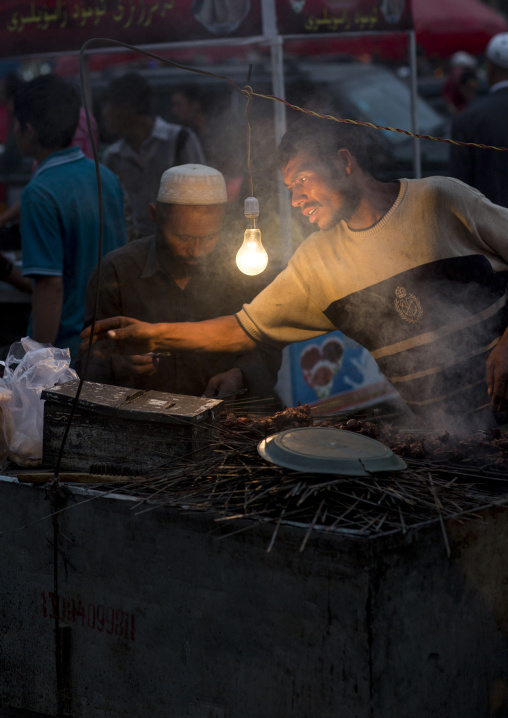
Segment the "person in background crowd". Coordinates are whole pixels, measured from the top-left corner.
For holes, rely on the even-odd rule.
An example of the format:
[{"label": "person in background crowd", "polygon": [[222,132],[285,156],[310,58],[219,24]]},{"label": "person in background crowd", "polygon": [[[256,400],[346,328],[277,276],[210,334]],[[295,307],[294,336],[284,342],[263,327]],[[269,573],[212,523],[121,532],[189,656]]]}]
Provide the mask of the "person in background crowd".
[{"label": "person in background crowd", "polygon": [[0,281],[10,284],[21,291],[31,293],[32,289],[32,284],[31,280],[23,276],[22,272],[17,268],[9,258],[0,252]]},{"label": "person in background crowd", "polygon": [[[216,317],[239,310],[243,303],[252,299],[260,288],[257,278],[242,276],[224,249],[221,232],[227,199],[224,177],[218,170],[202,165],[189,164],[168,169],[162,176],[156,202],[150,203],[149,210],[156,234],[136,241],[105,255],[102,267],[98,311],[98,319],[126,314],[148,322],[191,322]],[[89,380],[144,389],[153,389],[176,393],[219,397],[247,390],[250,397],[271,397],[279,409],[274,390],[282,356],[278,349],[260,346],[253,352],[235,354],[221,353],[197,354],[175,351],[169,356],[155,356],[151,354],[132,356],[119,354],[101,360],[93,356],[85,374]],[[99,276],[94,272],[89,284],[84,324],[91,324]],[[81,351],[75,366],[80,374],[84,371],[85,354]]]},{"label": "person in background crowd", "polygon": [[176,122],[186,126],[193,130],[198,137],[205,153],[207,149],[206,140],[209,118],[203,105],[203,94],[197,85],[190,83],[185,83],[177,86],[173,89],[171,97],[171,113]]},{"label": "person in background crowd", "polygon": [[[70,146],[79,146],[85,156],[92,159],[94,158],[92,141],[89,130],[85,110],[82,106],[80,110],[78,125]],[[99,142],[100,142],[98,126],[97,122],[94,116],[90,114],[90,119],[91,127],[96,148],[99,148]]]},{"label": "person in background crowd", "polygon": [[167,122],[159,116],[153,116],[151,109],[151,90],[147,82],[138,73],[129,73],[112,81],[106,92],[103,110],[103,117],[106,131],[121,137],[104,151],[102,160],[119,178],[129,200],[135,229],[140,237],[151,234],[153,227],[148,210],[149,204],[157,194],[161,174],[169,167],[189,163],[202,163],[206,159],[198,139],[193,131],[181,125]]},{"label": "person in background crowd", "polygon": [[465,51],[457,51],[451,56],[450,61],[450,67],[461,67],[468,68],[476,70],[478,69],[478,61],[476,57]]},{"label": "person in background crowd", "polygon": [[[477,100],[463,112],[455,117],[452,124],[451,139],[461,142],[483,144],[495,147],[508,147],[508,33],[502,33],[493,37],[488,44],[486,51],[488,81],[490,88],[488,95]],[[449,174],[476,188],[493,202],[508,208],[508,152],[489,149],[451,145],[450,156]]]},{"label": "person in background crowd", "polygon": [[[80,147],[85,156],[92,159],[94,158],[92,141],[90,135],[84,107],[81,107],[79,117],[78,125],[70,146],[75,146]],[[4,227],[8,223],[17,221],[20,218],[21,206],[20,202],[16,202],[0,214],[0,227]],[[96,146],[99,147],[99,133],[97,121],[93,115],[90,115],[90,119],[92,131]],[[32,171],[37,170],[37,161],[33,161]],[[16,85],[17,91],[21,88],[23,83]],[[19,156],[19,151],[16,144],[16,152]],[[2,166],[0,162],[0,172],[2,172]],[[15,143],[16,141],[13,133],[13,139]],[[14,98],[14,91],[11,97]]]},{"label": "person in background crowd", "polygon": [[[95,163],[84,156],[80,148],[71,145],[79,121],[80,99],[77,90],[56,75],[43,75],[29,82],[15,98],[14,109],[16,139],[22,156],[34,157],[39,165],[23,192],[21,202],[21,231],[23,275],[33,279],[32,315],[28,330],[30,336],[39,342],[68,348],[73,359],[79,346],[79,335],[83,322],[87,282],[97,262],[99,229],[99,212]],[[123,191],[116,176],[105,167],[101,167],[102,197],[104,210],[103,233],[103,249],[105,253],[126,243]]]},{"label": "person in background crowd", "polygon": [[413,413],[433,425],[475,427],[495,425],[500,416],[495,413],[508,398],[508,345],[506,288],[508,283],[508,209],[491,204],[480,192],[454,179],[439,176],[416,180],[379,181],[369,171],[372,148],[371,133],[363,127],[305,117],[290,127],[280,143],[279,156],[284,182],[292,194],[292,202],[318,230],[299,246],[286,268],[251,302],[234,315],[197,323],[151,324],[120,316],[96,324],[98,351],[161,351],[179,349],[198,351],[246,351],[263,342],[279,348],[296,341],[309,339],[339,329],[369,350]]},{"label": "person in background crowd", "polygon": [[0,174],[9,174],[19,172],[23,159],[20,154],[17,145],[14,132],[14,124],[13,111],[15,95],[22,89],[25,83],[17,74],[12,73],[3,79],[3,96],[7,118],[8,126],[8,132],[0,159]]},{"label": "person in background crowd", "polygon": [[[17,301],[13,304],[3,305],[2,320],[0,324],[0,360],[4,361],[8,354],[12,343],[19,340],[26,335],[26,328],[28,323],[30,306],[28,302]],[[29,296],[32,290],[32,282],[29,278],[23,277],[21,270],[5,255],[0,252],[0,281],[9,285]],[[0,376],[3,376],[3,367],[0,363]],[[0,293],[4,293],[5,287],[1,287]],[[14,296],[10,293],[12,298],[20,299]]]},{"label": "person in background crowd", "polygon": [[452,68],[448,77],[443,87],[442,96],[446,102],[448,111],[452,114],[456,114],[464,111],[471,103],[477,95],[479,82],[477,74],[475,70],[469,67],[456,66]]},{"label": "person in background crowd", "polygon": [[14,98],[16,94],[25,84],[23,80],[13,73],[8,76],[4,79],[4,84],[3,91],[7,113],[9,120],[9,131],[2,154],[0,158],[0,173],[4,178],[3,180],[6,184],[6,196],[7,206],[0,214],[0,228],[19,220],[20,208],[19,202],[9,203],[9,199],[7,188],[10,182],[10,176],[23,172],[23,160],[18,148],[14,131],[14,120],[13,116]]},{"label": "person in background crowd", "polygon": [[192,129],[198,137],[204,152],[206,160],[209,164],[223,173],[226,183],[229,205],[233,204],[238,200],[244,177],[244,169],[247,164],[244,119],[233,115],[228,107],[220,107],[220,100],[215,92],[207,97],[196,84],[186,83],[175,87],[171,96],[171,110],[173,118],[179,123]]}]

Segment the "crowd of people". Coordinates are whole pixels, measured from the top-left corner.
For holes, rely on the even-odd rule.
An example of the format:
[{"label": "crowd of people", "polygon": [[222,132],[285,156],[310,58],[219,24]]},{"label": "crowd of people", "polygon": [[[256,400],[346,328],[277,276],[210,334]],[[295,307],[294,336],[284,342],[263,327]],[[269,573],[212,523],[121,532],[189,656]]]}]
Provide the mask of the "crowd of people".
[{"label": "crowd of people", "polygon": [[[505,120],[508,107],[508,32],[492,37],[486,49],[488,94],[472,102],[461,112],[455,115],[452,126],[452,139],[460,142],[486,145],[497,148],[508,148],[508,126]],[[497,204],[508,207],[508,153],[495,149],[488,149],[477,147],[466,147],[457,145],[451,147],[450,158],[450,175],[457,178],[481,191],[488,199]]]},{"label": "crowd of people", "polygon": [[[95,356],[87,367],[87,355],[79,351],[81,329],[89,323],[98,297],[98,318],[125,311],[145,321],[198,321],[238,310],[264,286],[254,278],[242,276],[234,264],[227,243],[221,236],[230,194],[224,174],[206,164],[200,140],[190,127],[168,122],[150,111],[150,87],[141,76],[131,72],[110,83],[102,114],[107,131],[118,136],[100,157],[101,203],[98,202],[96,169],[91,148],[82,147],[84,113],[77,90],[57,75],[42,75],[23,86],[14,96],[13,113],[16,143],[20,156],[34,158],[33,173],[15,210],[21,218],[23,272],[0,255],[1,279],[32,293],[32,310],[27,332],[36,341],[70,349],[71,364],[91,380],[141,388],[209,396],[245,394],[245,398],[264,398],[274,411],[281,406],[274,390],[282,356],[278,349],[262,346],[255,352],[198,357],[182,351],[160,356],[116,356],[102,363]],[[98,262],[100,211],[102,205],[102,277],[94,271]]]},{"label": "crowd of people", "polygon": [[[14,132],[20,154],[34,159],[33,177],[23,192],[20,208],[24,276],[0,260],[1,278],[12,283],[31,280],[32,312],[28,332],[35,340],[69,348],[73,366],[92,380],[128,386],[218,397],[243,393],[276,399],[275,387],[283,346],[339,329],[368,349],[414,415],[454,416],[472,427],[502,422],[508,393],[508,342],[505,292],[508,276],[508,153],[458,145],[451,148],[449,176],[387,182],[376,179],[371,164],[376,133],[362,127],[305,118],[291,124],[279,147],[279,166],[295,206],[317,230],[301,245],[285,269],[269,285],[244,278],[235,267],[223,231],[228,206],[237,200],[244,173],[241,153],[234,151],[236,138],[208,116],[201,95],[193,85],[176,87],[171,101],[176,122],[169,122],[152,111],[149,85],[139,74],[129,73],[110,83],[100,118],[112,141],[101,154],[103,271],[97,274],[99,210],[95,164],[78,140],[83,114],[78,92],[57,75],[40,76],[17,91],[13,102]],[[463,142],[508,147],[504,110],[508,99],[508,33],[493,37],[485,51],[490,94],[475,98],[478,75],[473,61],[456,61],[444,90],[453,118],[453,139]],[[93,314],[97,316],[94,352],[88,362],[87,343]],[[233,153],[217,139],[228,135]]]}]

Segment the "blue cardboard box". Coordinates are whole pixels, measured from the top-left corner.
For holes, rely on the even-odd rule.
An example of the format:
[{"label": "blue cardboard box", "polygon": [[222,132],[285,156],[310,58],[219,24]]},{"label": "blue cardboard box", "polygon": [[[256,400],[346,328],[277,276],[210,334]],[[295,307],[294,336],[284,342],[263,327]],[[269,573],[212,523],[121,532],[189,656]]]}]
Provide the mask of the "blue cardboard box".
[{"label": "blue cardboard box", "polygon": [[292,344],[287,349],[282,371],[290,375],[278,383],[279,393],[283,402],[289,406],[295,406],[298,402],[320,407],[325,414],[364,408],[389,399],[395,398],[398,394],[380,371],[378,366],[368,351],[338,330],[317,338]]}]

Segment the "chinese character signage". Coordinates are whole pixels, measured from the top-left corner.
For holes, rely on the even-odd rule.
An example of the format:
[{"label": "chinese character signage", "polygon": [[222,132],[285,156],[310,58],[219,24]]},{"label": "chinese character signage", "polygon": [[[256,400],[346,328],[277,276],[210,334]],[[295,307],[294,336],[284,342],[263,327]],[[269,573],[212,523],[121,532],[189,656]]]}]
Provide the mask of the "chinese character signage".
[{"label": "chinese character signage", "polygon": [[85,42],[93,38],[107,38],[135,45],[145,45],[228,37],[246,37],[260,35],[262,31],[260,0],[168,0],[164,2],[153,0],[46,0],[42,1],[4,0],[0,3],[0,55],[4,57],[51,52],[62,52],[69,53],[78,51]]}]

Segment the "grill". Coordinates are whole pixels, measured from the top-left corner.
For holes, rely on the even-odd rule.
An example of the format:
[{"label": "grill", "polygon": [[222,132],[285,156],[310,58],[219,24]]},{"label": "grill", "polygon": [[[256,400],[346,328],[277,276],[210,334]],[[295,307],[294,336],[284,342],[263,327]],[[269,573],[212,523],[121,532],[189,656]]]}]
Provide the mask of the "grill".
[{"label": "grill", "polygon": [[[204,423],[199,429],[206,433],[207,450],[172,456],[142,476],[114,477],[114,488],[107,477],[93,489],[98,497],[113,491],[138,499],[133,513],[142,513],[163,506],[210,513],[221,527],[221,537],[245,530],[259,522],[273,524],[273,532],[266,550],[271,550],[281,524],[296,524],[306,528],[300,548],[302,552],[312,532],[332,532],[368,538],[411,530],[440,521],[445,544],[449,552],[445,521],[450,520],[474,520],[487,508],[508,503],[508,442],[503,432],[479,433],[471,437],[454,437],[442,432],[419,432],[397,428],[397,414],[345,417],[314,418],[308,406],[290,409],[270,417],[257,415],[239,404],[223,412],[219,423]],[[269,434],[289,427],[314,425],[332,426],[358,431],[382,440],[406,460],[407,468],[401,471],[355,477],[294,471],[264,461],[258,454],[258,443]]]}]

